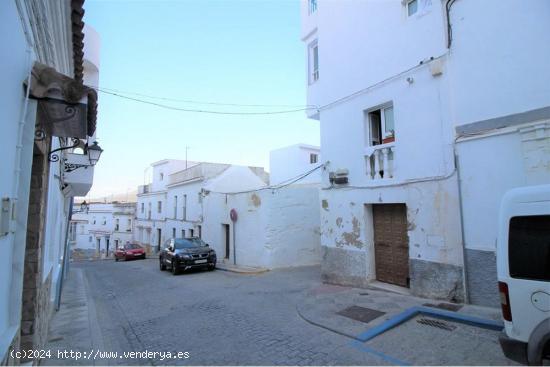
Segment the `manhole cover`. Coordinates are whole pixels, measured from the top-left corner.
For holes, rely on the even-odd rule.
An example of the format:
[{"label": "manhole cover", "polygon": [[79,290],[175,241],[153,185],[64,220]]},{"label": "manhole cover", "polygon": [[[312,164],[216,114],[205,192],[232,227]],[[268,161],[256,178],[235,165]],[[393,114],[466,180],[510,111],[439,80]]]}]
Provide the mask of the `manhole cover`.
[{"label": "manhole cover", "polygon": [[435,308],[437,308],[450,311],[455,311],[455,312],[462,308],[462,305],[446,303],[433,304],[427,303],[422,305],[425,306]]},{"label": "manhole cover", "polygon": [[424,325],[438,328],[449,331],[453,331],[457,327],[455,326],[438,320],[426,318],[421,318],[417,320],[417,322]]},{"label": "manhole cover", "polygon": [[380,311],[368,308],[357,306],[351,306],[336,313],[339,315],[350,318],[354,320],[360,321],[366,323],[367,323],[385,314],[386,313]]}]

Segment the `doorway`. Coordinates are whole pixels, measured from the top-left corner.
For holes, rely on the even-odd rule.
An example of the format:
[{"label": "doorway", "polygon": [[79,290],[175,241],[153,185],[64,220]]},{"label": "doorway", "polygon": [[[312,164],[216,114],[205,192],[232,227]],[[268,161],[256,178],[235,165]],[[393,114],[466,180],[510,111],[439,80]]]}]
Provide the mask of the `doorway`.
[{"label": "doorway", "polygon": [[375,254],[376,279],[382,282],[389,283],[408,288],[410,286],[409,267],[409,248],[407,230],[406,204],[373,204],[373,211],[374,244]]},{"label": "doorway", "polygon": [[229,224],[222,224],[225,241],[225,254],[224,258],[229,260],[230,256],[230,228]]},{"label": "doorway", "polygon": [[157,228],[157,252],[159,252],[161,247],[161,229],[159,228]]}]

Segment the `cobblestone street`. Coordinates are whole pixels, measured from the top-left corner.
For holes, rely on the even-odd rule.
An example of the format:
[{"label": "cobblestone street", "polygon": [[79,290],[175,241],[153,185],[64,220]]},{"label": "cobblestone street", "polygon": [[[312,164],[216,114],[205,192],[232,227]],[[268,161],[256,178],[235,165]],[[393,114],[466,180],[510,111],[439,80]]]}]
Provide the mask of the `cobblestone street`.
[{"label": "cobblestone street", "polygon": [[[200,365],[317,365],[398,364],[402,361],[388,357],[395,348],[400,356],[417,355],[422,351],[406,351],[386,337],[383,343],[377,342],[376,349],[358,347],[350,338],[307,323],[296,313],[297,304],[305,300],[310,290],[319,286],[319,269],[315,267],[288,269],[252,275],[237,274],[223,271],[186,273],[177,276],[159,271],[156,258],[143,261],[120,262],[106,261],[73,263],[61,310],[51,325],[49,349],[89,350],[93,348],[120,353],[126,351],[189,352],[189,359],[161,359],[157,358],[88,360],[79,362],[58,359],[44,360],[42,364],[135,364],[156,365],[177,364]],[[87,345],[82,344],[82,337],[77,341],[60,331],[63,327],[59,317],[63,310],[83,306],[85,295],[78,302],[67,300],[76,297],[72,289],[86,290],[90,316],[89,321],[93,336]],[[499,355],[496,339],[485,336],[481,345],[475,341],[479,355]],[[431,351],[428,363],[446,362]],[[506,364],[507,360],[501,357],[493,362],[482,359],[478,362]],[[64,322],[77,328],[76,320],[72,316]],[[470,355],[464,363],[476,361],[476,355]],[[468,351],[457,349],[452,354],[459,355]],[[396,337],[407,337],[395,330]],[[82,285],[73,283],[81,278]],[[415,344],[401,341],[404,346]]]}]

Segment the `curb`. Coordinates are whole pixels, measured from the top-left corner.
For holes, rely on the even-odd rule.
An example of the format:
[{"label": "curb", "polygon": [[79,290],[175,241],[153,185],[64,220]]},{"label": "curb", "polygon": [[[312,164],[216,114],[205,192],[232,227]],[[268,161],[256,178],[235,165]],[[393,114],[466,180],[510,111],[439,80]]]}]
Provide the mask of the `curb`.
[{"label": "curb", "polygon": [[341,331],[327,326],[309,319],[302,314],[299,308],[298,304],[295,306],[298,316],[308,323],[310,324],[324,329],[330,331],[357,341],[361,341],[358,337]]},{"label": "curb", "polygon": [[218,270],[230,272],[240,274],[249,274],[251,275],[264,273],[269,271],[268,269],[258,268],[256,269],[252,268],[248,269],[230,267],[226,267],[223,265],[217,264],[216,266],[216,270]]}]

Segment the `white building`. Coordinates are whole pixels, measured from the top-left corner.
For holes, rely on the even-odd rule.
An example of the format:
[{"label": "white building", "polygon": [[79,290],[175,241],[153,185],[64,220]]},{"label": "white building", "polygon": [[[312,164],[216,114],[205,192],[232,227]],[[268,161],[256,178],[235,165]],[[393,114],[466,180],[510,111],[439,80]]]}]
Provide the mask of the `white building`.
[{"label": "white building", "polygon": [[[269,177],[263,168],[204,162],[191,164],[185,169],[174,172],[164,169],[163,174],[169,173],[165,185],[160,185],[160,180],[166,180],[166,176],[161,176],[158,168],[154,169],[153,182],[139,189],[135,238],[145,247],[155,251],[169,238],[201,237],[218,253],[218,261],[241,266],[271,268],[319,264],[320,260],[319,231],[319,196],[318,191],[320,164],[313,163],[312,153],[318,155],[319,151],[317,147],[300,144],[277,150],[270,155],[271,171],[279,180],[276,185],[269,186]],[[233,221],[229,215],[232,210],[237,213],[237,220]],[[303,178],[299,176],[313,170],[311,174]],[[158,161],[152,167],[159,167]],[[296,176],[301,179],[293,182]]]},{"label": "white building", "polygon": [[140,243],[146,248],[148,252],[157,252],[165,238],[170,238],[165,236],[166,207],[167,195],[167,187],[170,174],[183,169],[192,167],[197,164],[196,162],[181,160],[166,159],[151,164],[152,172],[152,177],[150,183],[138,187],[135,231],[134,239]]},{"label": "white building", "polygon": [[[270,152],[270,185],[278,185],[310,171],[319,165],[321,160],[319,147],[305,144],[297,144],[274,150]],[[320,171],[316,171],[298,181],[299,184],[312,183],[321,183],[321,175]]]},{"label": "white building", "polygon": [[0,245],[3,252],[0,261],[0,364],[22,362],[9,355],[8,350],[39,350],[45,345],[49,320],[60,294],[65,258],[68,224],[73,196],[85,195],[91,187],[96,154],[95,148],[97,97],[96,92],[84,86],[83,82],[97,84],[99,65],[99,38],[93,30],[84,28],[82,2],[65,0],[50,2],[16,0],[0,2],[0,44],[3,48],[0,66],[2,76],[0,86],[2,122],[0,129],[0,152],[3,157],[0,195],[2,206],[0,212]]},{"label": "white building", "polygon": [[71,253],[71,258],[76,259],[86,258],[111,257],[116,249],[126,243],[133,241],[133,231],[136,203],[124,203],[114,202],[112,203],[90,203],[88,211],[73,214],[71,221],[71,225],[69,235],[69,241]]},{"label": "white building", "polygon": [[[483,2],[461,1],[400,0],[335,2],[310,0],[302,2],[302,38],[306,47],[308,86],[308,105],[320,106],[308,116],[320,120],[322,161],[328,162],[321,191],[321,234],[323,279],[328,282],[363,286],[376,280],[407,287],[416,295],[462,301],[466,299],[466,288],[471,295],[478,291],[475,278],[485,271],[484,280],[496,290],[496,272],[476,262],[478,254],[468,251],[469,247],[493,253],[496,229],[472,217],[469,229],[467,217],[482,212],[479,197],[487,194],[491,199],[485,214],[495,214],[502,189],[496,195],[488,194],[489,186],[476,185],[471,191],[459,190],[458,172],[455,163],[455,141],[461,125],[531,111],[524,122],[548,118],[540,114],[548,107],[550,70],[545,65],[550,49],[542,46],[550,40],[548,17],[550,4],[543,0],[529,2],[488,0]],[[504,159],[497,164],[489,145],[474,151],[457,149],[458,154],[467,153],[464,164],[482,180],[487,172],[509,166],[510,162]],[[516,185],[507,173],[493,179],[508,182],[498,187]],[[479,238],[475,236],[483,228],[491,228],[490,232]],[[493,128],[498,125],[480,124],[474,132],[479,134],[481,126]],[[465,201],[465,211],[461,212],[461,194]],[[464,240],[461,215],[465,216]],[[472,296],[471,301],[483,303]],[[521,156],[520,148],[515,154]]]}]

